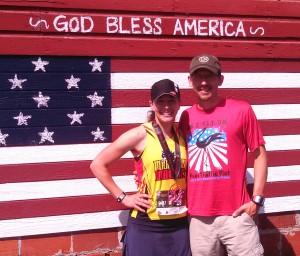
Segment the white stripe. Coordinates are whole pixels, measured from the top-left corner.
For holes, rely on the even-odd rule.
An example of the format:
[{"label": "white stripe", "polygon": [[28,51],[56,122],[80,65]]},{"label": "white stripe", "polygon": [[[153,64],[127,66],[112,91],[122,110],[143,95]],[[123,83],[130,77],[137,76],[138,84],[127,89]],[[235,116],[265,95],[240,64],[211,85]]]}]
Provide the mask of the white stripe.
[{"label": "white stripe", "polygon": [[[268,167],[268,175],[267,182],[271,182],[288,181],[300,180],[300,165],[295,165],[293,166],[282,166]],[[249,184],[253,184],[254,182],[254,173],[253,168],[248,168],[247,171],[247,183]]]},{"label": "white stripe", "polygon": [[73,161],[90,160],[94,159],[97,154],[104,149],[104,147],[108,145],[108,143],[84,144],[62,145],[38,146],[14,147],[0,147],[0,153],[1,157],[0,160],[0,164],[11,164],[34,163],[50,162]]},{"label": "white stripe", "polygon": [[[80,214],[56,216],[19,219],[17,219],[0,221],[0,238],[16,237],[34,235],[68,232],[86,230],[91,230],[126,226],[127,224],[128,211],[106,211],[108,212],[92,213]],[[300,200],[300,196],[292,196],[288,197],[266,198],[265,206],[260,209],[260,213],[277,213],[287,211],[294,211],[299,210]]]},{"label": "white stripe", "polygon": [[270,104],[268,105],[252,105],[252,107],[256,115],[259,120],[266,119],[295,119],[300,118],[300,104]]},{"label": "white stripe", "polygon": [[128,210],[124,211],[111,211],[95,213],[78,214],[72,215],[68,215],[45,217],[30,218],[9,220],[4,220],[0,221],[0,238],[16,237],[34,235],[57,233],[75,231],[89,230],[107,228],[126,226],[127,224]]},{"label": "white stripe", "polygon": [[[108,145],[108,143],[99,144],[85,144],[63,145],[37,146],[15,147],[0,147],[0,156],[1,154],[0,163],[2,165],[16,164],[29,163],[55,162],[66,161],[70,161],[93,160],[98,153],[103,150],[104,147]],[[266,147],[268,151],[282,150],[289,150],[300,149],[300,135],[282,135],[280,136],[265,136],[266,143]],[[123,158],[130,158],[132,157],[131,153],[128,153],[123,156]]]},{"label": "white stripe", "polygon": [[288,197],[278,197],[266,198],[264,207],[261,207],[259,213],[275,213],[280,212],[295,211],[299,211],[300,201],[300,196],[292,196]]},{"label": "white stripe", "polygon": [[300,149],[300,135],[279,135],[275,136],[264,136],[264,137],[266,144],[266,148],[268,151],[285,150],[295,150]]},{"label": "white stripe", "polygon": [[[226,89],[237,88],[265,88],[300,88],[300,73],[223,73],[224,77],[222,88]],[[129,89],[150,89],[155,82],[159,80],[168,78],[177,83],[181,89],[185,89],[190,88],[188,84],[188,73],[181,73],[175,72],[177,73],[111,73],[111,87],[114,91],[114,89],[124,90]]]},{"label": "white stripe", "polygon": [[[46,198],[66,197],[75,196],[95,195],[100,194],[108,194],[108,192],[96,178],[89,178],[87,179],[80,179],[66,180],[50,181],[30,182],[8,183],[4,184],[0,184],[0,202],[7,201],[24,200]],[[137,186],[135,184],[133,175],[126,176],[115,176],[114,180],[121,189],[126,192],[133,192],[137,190]]]},{"label": "white stripe", "polygon": [[[265,119],[295,119],[300,118],[300,104],[271,104],[269,105],[252,105],[254,111],[256,115],[258,120]],[[147,112],[151,109],[148,107],[126,107],[122,108],[112,108],[112,124],[138,124],[146,121]],[[183,111],[189,107],[187,106],[182,106],[177,114],[176,121],[179,121],[180,116]]]},{"label": "white stripe", "polygon": [[[65,197],[91,195],[104,194],[108,194],[108,192],[96,178],[91,178],[87,179],[60,180],[56,181],[47,181],[33,182],[28,182],[12,183],[0,184],[0,201],[6,201],[25,200],[47,198]],[[269,167],[268,182],[289,181],[300,180],[300,168],[299,164],[294,166],[287,166]],[[135,192],[137,188],[134,181],[133,175],[127,175],[125,176],[117,176],[113,177],[118,186],[126,192]],[[252,184],[254,182],[253,177],[253,168],[249,168],[247,171],[247,180],[248,184]]]}]

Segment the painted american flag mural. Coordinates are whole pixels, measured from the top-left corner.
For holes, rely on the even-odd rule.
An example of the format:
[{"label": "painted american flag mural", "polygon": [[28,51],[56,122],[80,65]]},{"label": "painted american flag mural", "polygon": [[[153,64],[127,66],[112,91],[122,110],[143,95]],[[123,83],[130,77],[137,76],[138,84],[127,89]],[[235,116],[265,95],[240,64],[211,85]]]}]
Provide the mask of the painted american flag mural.
[{"label": "painted american flag mural", "polygon": [[[127,211],[113,199],[93,176],[89,169],[89,165],[94,156],[122,132],[140,123],[145,121],[150,87],[155,81],[167,77],[178,83],[183,93],[183,104],[181,111],[195,100],[191,90],[187,84],[187,72],[139,72],[148,67],[143,67],[143,63],[147,65],[157,64],[157,61],[137,60],[112,60],[100,57],[6,56],[2,56],[0,60],[1,98],[0,143],[1,164],[0,169],[0,234],[2,238],[9,237],[117,227],[126,225]],[[267,101],[275,101],[269,104],[262,104],[259,99],[250,99],[255,112],[262,125],[270,158],[269,174],[265,207],[261,209],[261,213],[291,211],[299,209],[300,199],[298,186],[300,177],[298,160],[294,160],[299,154],[300,137],[297,126],[300,117],[299,104],[276,104],[275,95],[271,92],[285,83],[287,94],[290,90],[300,88],[300,73],[224,72],[225,80],[221,91],[221,95],[246,99],[250,96],[243,89],[253,90],[264,89],[270,92]],[[128,193],[136,190],[132,175],[133,163],[129,153],[111,168],[115,181]],[[291,125],[290,134],[288,128],[276,129],[278,120],[282,124]],[[248,175],[248,184],[253,183],[251,163],[249,164]],[[156,71],[166,70],[166,65],[155,67]],[[298,100],[296,95],[290,99]],[[127,72],[131,68],[136,72]]]}]

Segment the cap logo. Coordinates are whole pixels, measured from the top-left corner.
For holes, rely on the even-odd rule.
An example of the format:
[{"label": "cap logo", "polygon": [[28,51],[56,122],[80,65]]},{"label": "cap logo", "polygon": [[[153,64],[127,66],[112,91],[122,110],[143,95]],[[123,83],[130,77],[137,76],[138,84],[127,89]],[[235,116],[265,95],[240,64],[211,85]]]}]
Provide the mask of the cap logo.
[{"label": "cap logo", "polygon": [[199,62],[202,63],[207,63],[209,61],[209,57],[205,56],[201,56],[200,58],[199,56]]}]

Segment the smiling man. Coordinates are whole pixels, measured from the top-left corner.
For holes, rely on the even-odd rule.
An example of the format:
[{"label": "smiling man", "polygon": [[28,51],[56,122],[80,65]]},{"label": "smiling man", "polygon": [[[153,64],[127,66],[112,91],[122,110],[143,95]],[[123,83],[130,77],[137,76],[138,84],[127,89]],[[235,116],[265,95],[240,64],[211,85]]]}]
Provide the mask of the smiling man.
[{"label": "smiling man", "polygon": [[[224,255],[224,248],[229,256],[238,255],[263,255],[263,248],[261,244],[257,227],[254,221],[260,207],[264,201],[263,194],[267,176],[267,154],[264,146],[265,142],[256,117],[252,108],[247,102],[221,98],[218,93],[224,79],[219,61],[216,57],[208,54],[202,54],[195,57],[191,61],[188,80],[197,97],[198,102],[183,112],[179,124],[187,143],[188,159],[188,209],[190,217],[190,241],[193,256],[203,255],[218,256]],[[254,157],[254,183],[253,194],[250,198],[246,188],[246,167],[248,150]]]}]

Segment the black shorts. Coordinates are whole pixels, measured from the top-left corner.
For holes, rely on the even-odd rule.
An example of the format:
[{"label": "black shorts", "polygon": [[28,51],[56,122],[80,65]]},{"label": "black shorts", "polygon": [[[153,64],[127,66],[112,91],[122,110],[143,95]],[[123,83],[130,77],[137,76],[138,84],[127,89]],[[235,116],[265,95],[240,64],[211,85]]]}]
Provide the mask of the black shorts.
[{"label": "black shorts", "polygon": [[172,256],[191,256],[189,237],[188,222],[186,217],[169,220],[162,220],[136,219],[129,216],[127,227],[124,235],[123,246],[123,256]]}]

